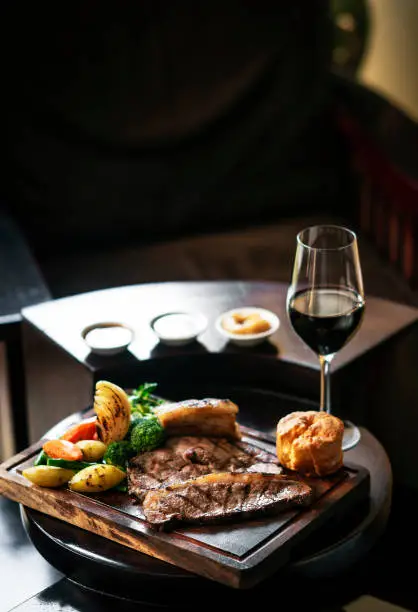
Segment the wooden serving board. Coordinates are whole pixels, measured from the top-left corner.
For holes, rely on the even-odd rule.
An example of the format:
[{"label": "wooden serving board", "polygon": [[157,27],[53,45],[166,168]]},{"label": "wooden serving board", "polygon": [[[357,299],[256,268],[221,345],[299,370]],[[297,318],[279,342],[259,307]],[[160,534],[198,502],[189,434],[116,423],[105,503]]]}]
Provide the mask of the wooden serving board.
[{"label": "wooden serving board", "polygon": [[[37,487],[21,475],[22,470],[32,464],[42,445],[41,441],[0,465],[0,493],[17,502],[119,543],[205,577],[236,588],[249,588],[273,573],[286,563],[294,547],[309,535],[330,520],[348,513],[353,506],[367,498],[369,491],[369,475],[367,470],[357,466],[345,466],[337,475],[324,479],[303,479],[315,489],[316,500],[310,508],[290,510],[273,517],[209,526],[196,527],[186,526],[168,533],[156,531],[144,519],[140,506],[131,499],[128,494],[110,491],[94,495],[87,495],[73,492],[65,488],[51,489]],[[274,453],[274,446],[266,441],[268,435],[243,427],[244,441]]]}]

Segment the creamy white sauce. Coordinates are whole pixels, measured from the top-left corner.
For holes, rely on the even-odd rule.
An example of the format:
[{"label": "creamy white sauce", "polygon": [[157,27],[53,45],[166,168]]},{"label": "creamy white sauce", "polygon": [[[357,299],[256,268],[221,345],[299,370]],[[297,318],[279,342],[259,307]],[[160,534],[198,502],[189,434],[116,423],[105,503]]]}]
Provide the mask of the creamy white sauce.
[{"label": "creamy white sauce", "polygon": [[199,333],[200,328],[196,320],[191,315],[179,313],[175,313],[171,314],[167,314],[156,320],[153,326],[155,331],[160,337],[168,339],[177,339],[193,337]]},{"label": "creamy white sauce", "polygon": [[91,347],[99,349],[114,348],[125,346],[131,341],[131,333],[128,329],[117,326],[112,327],[96,328],[87,333],[85,340]]}]

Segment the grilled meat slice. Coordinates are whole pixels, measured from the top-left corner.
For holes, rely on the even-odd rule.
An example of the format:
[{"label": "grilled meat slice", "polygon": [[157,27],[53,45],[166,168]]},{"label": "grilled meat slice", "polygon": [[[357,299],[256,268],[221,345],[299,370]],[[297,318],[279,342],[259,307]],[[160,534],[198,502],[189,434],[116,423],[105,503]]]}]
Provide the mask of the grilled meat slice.
[{"label": "grilled meat slice", "polygon": [[228,437],[234,439],[241,438],[238,424],[236,422],[236,416],[238,412],[238,406],[231,401],[211,398],[199,400],[192,399],[174,403],[169,403],[163,404],[155,409],[155,412],[168,435],[203,435]]},{"label": "grilled meat slice", "polygon": [[289,479],[283,475],[252,473],[235,473],[221,472],[198,477],[179,484],[171,485],[166,488],[147,492],[143,502],[143,509],[146,519],[155,527],[167,529],[180,522],[204,524],[221,522],[230,519],[245,519],[263,514],[272,515],[289,509],[296,506],[308,506],[313,500],[313,491],[307,484]]},{"label": "grilled meat slice", "polygon": [[157,489],[203,475],[218,472],[236,472],[251,471],[280,473],[281,469],[277,464],[277,458],[273,455],[240,441],[231,441],[224,438],[210,438],[186,436],[169,438],[164,447],[140,454],[131,461],[128,470],[129,492],[141,500],[149,489]]}]

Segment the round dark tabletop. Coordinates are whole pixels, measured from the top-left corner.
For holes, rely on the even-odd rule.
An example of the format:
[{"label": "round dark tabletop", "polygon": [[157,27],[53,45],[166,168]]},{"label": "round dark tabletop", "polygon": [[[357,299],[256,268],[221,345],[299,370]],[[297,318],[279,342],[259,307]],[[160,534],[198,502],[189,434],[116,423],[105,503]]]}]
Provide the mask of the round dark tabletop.
[{"label": "round dark tabletop", "polygon": [[[160,604],[171,602],[184,587],[197,589],[208,597],[216,597],[227,588],[169,564],[130,549],[31,509],[21,507],[22,518],[29,536],[41,554],[55,567],[78,584],[100,591],[142,601],[158,600]],[[365,556],[385,530],[391,504],[391,469],[385,452],[377,440],[363,427],[360,444],[345,454],[345,463],[365,466],[370,472],[370,497],[367,503],[361,505],[348,517],[331,525],[327,524],[297,548],[289,565],[280,569],[278,579],[289,575],[302,577],[306,579],[318,579],[339,575]],[[274,575],[252,589],[253,595],[274,581]],[[162,589],[157,595],[155,588],[156,581]]]}]

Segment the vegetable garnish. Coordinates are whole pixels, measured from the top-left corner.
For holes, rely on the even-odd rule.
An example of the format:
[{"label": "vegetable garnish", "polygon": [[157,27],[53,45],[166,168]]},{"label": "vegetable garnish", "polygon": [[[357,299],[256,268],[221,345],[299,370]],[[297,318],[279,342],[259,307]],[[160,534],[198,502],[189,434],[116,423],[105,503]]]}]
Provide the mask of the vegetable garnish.
[{"label": "vegetable garnish", "polygon": [[153,408],[164,403],[164,401],[152,395],[158,385],[155,383],[149,383],[145,382],[133,391],[132,395],[129,396],[129,400],[131,404],[132,413],[138,413],[143,416],[150,414],[153,414]]},{"label": "vegetable garnish", "polygon": [[44,450],[41,450],[34,462],[34,466],[46,465],[48,457]]},{"label": "vegetable garnish", "polygon": [[96,424],[97,418],[93,416],[93,418],[82,422],[75,425],[68,429],[61,438],[61,439],[69,441],[73,443],[83,440],[93,440],[96,433]]},{"label": "vegetable garnish", "polygon": [[22,475],[36,485],[49,488],[54,488],[59,487],[65,484],[73,478],[75,474],[73,470],[64,469],[60,467],[55,467],[43,465],[29,467],[22,472]]},{"label": "vegetable garnish", "polygon": [[105,453],[103,459],[106,464],[110,464],[120,468],[126,471],[127,465],[129,461],[135,454],[135,452],[132,447],[129,441],[125,440],[123,441],[113,442],[109,444]]},{"label": "vegetable garnish", "polygon": [[74,476],[69,482],[68,486],[73,491],[84,493],[96,493],[108,490],[118,485],[125,480],[126,476],[125,472],[112,465],[102,464],[97,464],[86,468],[78,472]]},{"label": "vegetable garnish", "polygon": [[143,420],[145,418],[155,418],[154,414],[150,414],[146,416],[144,416],[138,412],[134,412],[131,416],[131,421],[126,438],[124,439],[129,440],[130,440],[130,438],[132,431],[136,424]]},{"label": "vegetable garnish", "polygon": [[50,440],[43,444],[43,450],[49,457],[57,459],[63,459],[69,461],[81,461],[83,458],[83,454],[81,449],[71,442],[64,440],[59,439],[57,440]]},{"label": "vegetable garnish", "polygon": [[97,463],[93,463],[81,461],[69,461],[61,459],[57,459],[49,458],[46,465],[54,467],[59,467],[72,470],[76,472],[96,464]]},{"label": "vegetable garnish", "polygon": [[96,462],[101,461],[106,451],[106,446],[103,442],[96,440],[79,440],[76,444],[82,451],[84,461],[91,462]]},{"label": "vegetable garnish", "polygon": [[165,438],[165,431],[157,417],[145,417],[137,422],[133,428],[131,433],[130,440],[131,445],[136,454],[154,449],[161,445]]},{"label": "vegetable garnish", "polygon": [[123,481],[118,485],[114,486],[112,490],[120,492],[127,493],[128,491],[128,487],[126,479],[125,481]]},{"label": "vegetable garnish", "polygon": [[71,490],[87,493],[102,491],[115,488],[120,492],[127,492],[126,473],[130,459],[139,453],[152,450],[162,445],[167,433],[153,410],[165,401],[153,396],[157,383],[142,383],[130,396],[120,387],[108,381],[97,381],[95,389],[94,404],[95,416],[72,426],[58,439],[47,440],[34,461],[34,466],[22,474],[38,486],[55,487],[68,483]]},{"label": "vegetable garnish", "polygon": [[97,431],[99,435],[99,440],[107,445],[115,441],[123,440],[126,436],[130,425],[131,409],[131,405],[127,394],[124,389],[108,381],[98,381],[95,386],[95,391],[93,407],[97,415]]}]

